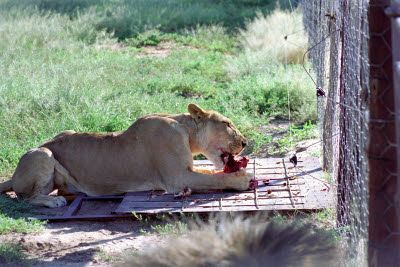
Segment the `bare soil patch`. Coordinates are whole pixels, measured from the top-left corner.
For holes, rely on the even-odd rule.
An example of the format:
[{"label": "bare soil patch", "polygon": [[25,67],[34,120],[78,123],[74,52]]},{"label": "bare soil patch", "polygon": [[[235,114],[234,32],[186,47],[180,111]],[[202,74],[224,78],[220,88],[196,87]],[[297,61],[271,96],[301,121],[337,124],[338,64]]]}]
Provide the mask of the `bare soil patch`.
[{"label": "bare soil patch", "polygon": [[73,266],[106,266],[114,264],[122,260],[124,256],[132,254],[149,246],[162,244],[167,237],[155,233],[151,234],[144,233],[143,231],[150,231],[149,227],[134,219],[122,219],[95,220],[77,221],[49,222],[45,231],[41,233],[33,234],[9,234],[1,238],[21,246],[23,252],[29,256],[29,258],[37,260],[36,266],[58,266],[62,265]]},{"label": "bare soil patch", "polygon": [[157,45],[149,45],[141,47],[142,48],[133,49],[129,46],[121,43],[98,45],[94,47],[97,49],[106,49],[115,52],[130,53],[134,52],[138,58],[148,57],[152,57],[165,58],[171,55],[171,51],[185,49],[198,49],[192,46],[183,45],[178,45],[173,42],[161,42]]}]

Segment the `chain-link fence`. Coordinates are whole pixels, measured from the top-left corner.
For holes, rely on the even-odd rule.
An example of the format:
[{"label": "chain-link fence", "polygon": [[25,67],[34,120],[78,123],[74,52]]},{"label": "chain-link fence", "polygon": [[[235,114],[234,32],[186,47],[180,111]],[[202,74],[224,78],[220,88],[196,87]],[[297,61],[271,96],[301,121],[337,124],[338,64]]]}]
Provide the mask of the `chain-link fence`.
[{"label": "chain-link fence", "polygon": [[323,146],[323,167],[339,185],[337,207],[338,225],[347,244],[347,253],[346,262],[352,265],[367,265],[367,261],[372,266],[394,266],[399,263],[399,251],[395,252],[398,247],[400,237],[399,220],[399,176],[396,167],[397,150],[394,124],[395,116],[392,70],[392,56],[390,34],[390,20],[384,13],[384,9],[391,1],[373,1],[328,0],[324,1],[302,1],[304,26],[309,38],[309,49],[306,54],[311,64],[315,76],[311,77],[315,82]]}]

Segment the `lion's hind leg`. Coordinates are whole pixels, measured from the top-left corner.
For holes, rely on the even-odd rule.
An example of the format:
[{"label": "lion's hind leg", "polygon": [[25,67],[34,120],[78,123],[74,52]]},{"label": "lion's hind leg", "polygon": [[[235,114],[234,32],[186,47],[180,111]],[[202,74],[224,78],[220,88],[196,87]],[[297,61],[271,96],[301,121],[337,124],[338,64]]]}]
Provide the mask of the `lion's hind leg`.
[{"label": "lion's hind leg", "polygon": [[13,189],[19,198],[25,199],[29,203],[36,205],[44,206],[52,208],[65,206],[67,203],[64,197],[61,196],[55,197],[47,195],[54,189],[55,166],[57,162],[49,149],[41,147],[30,150],[22,156],[14,174],[12,179],[13,183]]}]

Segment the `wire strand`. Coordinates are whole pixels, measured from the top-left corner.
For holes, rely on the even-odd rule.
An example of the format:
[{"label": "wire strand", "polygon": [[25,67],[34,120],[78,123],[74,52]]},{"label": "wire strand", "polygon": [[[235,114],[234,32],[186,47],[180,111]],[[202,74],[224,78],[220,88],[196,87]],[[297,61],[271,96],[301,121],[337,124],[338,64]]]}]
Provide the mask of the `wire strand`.
[{"label": "wire strand", "polygon": [[313,50],[314,48],[323,42],[334,33],[341,31],[341,29],[337,29],[326,36],[317,43],[310,48],[304,53],[303,57],[303,61],[302,65],[304,69],[315,85],[317,87],[318,87],[317,83],[314,80],[308,71],[306,70],[305,65],[305,58],[306,54]]}]

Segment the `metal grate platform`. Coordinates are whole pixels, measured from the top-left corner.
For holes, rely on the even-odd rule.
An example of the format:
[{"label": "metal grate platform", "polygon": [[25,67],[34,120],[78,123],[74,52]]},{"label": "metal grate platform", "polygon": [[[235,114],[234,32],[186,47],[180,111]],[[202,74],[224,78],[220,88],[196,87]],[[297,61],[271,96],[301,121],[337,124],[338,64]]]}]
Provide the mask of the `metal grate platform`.
[{"label": "metal grate platform", "polygon": [[[123,196],[91,197],[80,194],[76,198],[62,215],[50,216],[38,216],[37,219],[76,219],[117,217],[132,216],[132,211],[138,214],[177,213],[204,213],[224,211],[298,210],[312,210],[321,209],[335,204],[334,195],[335,188],[330,185],[323,177],[322,169],[318,158],[299,158],[297,168],[286,159],[273,158],[265,159],[251,159],[246,169],[255,173],[258,183],[258,189],[239,192],[235,191],[217,191],[202,193],[194,193],[190,196],[182,199],[174,199],[173,194],[165,194],[155,191],[137,192],[127,193]],[[104,215],[99,208],[97,214],[81,212],[82,203],[88,201],[117,201],[114,208]],[[213,169],[213,165],[208,160],[197,160],[194,165],[198,168]]]}]

